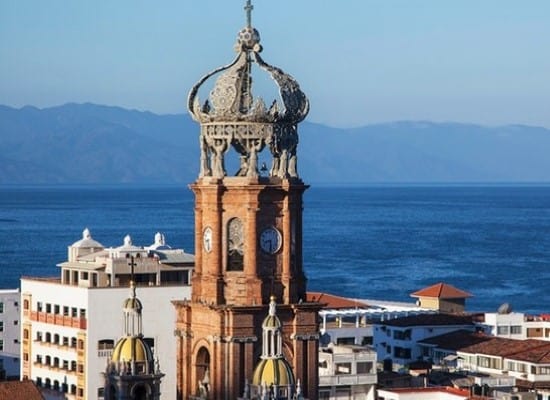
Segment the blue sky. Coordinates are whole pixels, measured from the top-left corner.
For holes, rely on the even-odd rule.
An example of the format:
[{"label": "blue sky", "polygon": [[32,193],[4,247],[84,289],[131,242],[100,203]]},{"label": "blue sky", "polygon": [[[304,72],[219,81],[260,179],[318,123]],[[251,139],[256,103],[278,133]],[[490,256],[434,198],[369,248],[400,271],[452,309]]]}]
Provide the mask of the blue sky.
[{"label": "blue sky", "polygon": [[[254,0],[253,24],[261,33],[265,60],[282,68],[297,78],[313,104],[309,120],[336,126],[355,126],[385,121],[408,120],[456,121],[496,125],[517,123],[550,127],[550,1],[542,0]],[[27,104],[44,107],[71,102],[92,102],[163,113],[183,113],[188,90],[204,73],[231,60],[236,34],[244,24],[244,0],[156,1],[130,0],[63,1],[59,0],[0,0],[0,104],[19,107]]]}]

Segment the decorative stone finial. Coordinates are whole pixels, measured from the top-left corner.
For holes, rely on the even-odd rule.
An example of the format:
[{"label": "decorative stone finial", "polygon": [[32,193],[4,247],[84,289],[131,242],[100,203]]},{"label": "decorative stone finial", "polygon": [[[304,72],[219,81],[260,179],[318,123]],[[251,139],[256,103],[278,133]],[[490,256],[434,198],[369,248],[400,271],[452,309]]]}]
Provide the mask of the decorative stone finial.
[{"label": "decorative stone finial", "polygon": [[129,234],[124,237],[124,245],[127,246],[132,246],[132,240],[130,235]]},{"label": "decorative stone finial", "polygon": [[82,235],[83,237],[83,239],[91,239],[91,234],[90,230],[86,227],[83,231]]},{"label": "decorative stone finial", "polygon": [[276,314],[276,297],[273,295],[271,295],[270,298],[269,311],[269,315],[271,316],[275,316]]},{"label": "decorative stone finial", "polygon": [[165,239],[164,235],[159,232],[158,231],[155,235],[154,240],[154,244],[157,245],[161,245],[161,246],[165,245]]}]

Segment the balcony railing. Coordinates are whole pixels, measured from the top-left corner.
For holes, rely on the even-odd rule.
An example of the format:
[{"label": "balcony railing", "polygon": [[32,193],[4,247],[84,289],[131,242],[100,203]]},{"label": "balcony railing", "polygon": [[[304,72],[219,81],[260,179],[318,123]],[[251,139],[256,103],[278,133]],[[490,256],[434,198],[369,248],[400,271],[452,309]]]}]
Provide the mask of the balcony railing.
[{"label": "balcony railing", "polygon": [[72,317],[58,314],[54,314],[43,312],[35,311],[31,311],[30,318],[32,321],[41,322],[52,324],[60,326],[76,328],[81,329],[86,329],[87,325],[87,321],[86,318]]},{"label": "balcony railing", "polygon": [[319,386],[334,386],[347,385],[370,384],[377,384],[377,374],[359,374],[355,375],[349,374],[343,374],[341,375],[330,375],[326,376],[320,375],[319,378]]}]

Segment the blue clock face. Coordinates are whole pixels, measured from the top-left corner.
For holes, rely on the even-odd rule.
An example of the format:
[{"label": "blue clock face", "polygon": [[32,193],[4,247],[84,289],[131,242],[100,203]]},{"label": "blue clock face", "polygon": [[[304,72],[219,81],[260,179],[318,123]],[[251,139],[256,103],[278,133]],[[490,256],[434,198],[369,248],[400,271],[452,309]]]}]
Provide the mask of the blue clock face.
[{"label": "blue clock face", "polygon": [[260,237],[260,246],[263,251],[268,254],[273,254],[277,253],[280,249],[282,244],[282,237],[280,233],[276,228],[272,227],[268,227],[261,232]]}]

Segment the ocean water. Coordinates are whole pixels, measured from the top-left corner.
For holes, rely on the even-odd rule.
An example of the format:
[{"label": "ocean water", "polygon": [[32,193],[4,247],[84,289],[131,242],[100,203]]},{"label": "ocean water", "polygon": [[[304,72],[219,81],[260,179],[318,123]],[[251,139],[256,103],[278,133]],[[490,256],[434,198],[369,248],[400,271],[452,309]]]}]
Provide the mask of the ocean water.
[{"label": "ocean water", "polygon": [[[345,296],[384,300],[411,301],[409,293],[442,280],[473,294],[466,307],[473,311],[493,311],[506,301],[516,310],[531,313],[550,312],[550,186],[380,186],[354,187],[313,187],[304,194],[304,265],[310,290],[324,291]],[[58,276],[57,264],[66,260],[67,246],[80,239],[84,228],[88,226],[94,238],[107,246],[119,246],[128,233],[136,245],[150,245],[157,230],[164,233],[168,244],[194,252],[193,195],[187,187],[73,186],[32,187],[0,186],[0,288],[18,288],[20,276]]]}]

